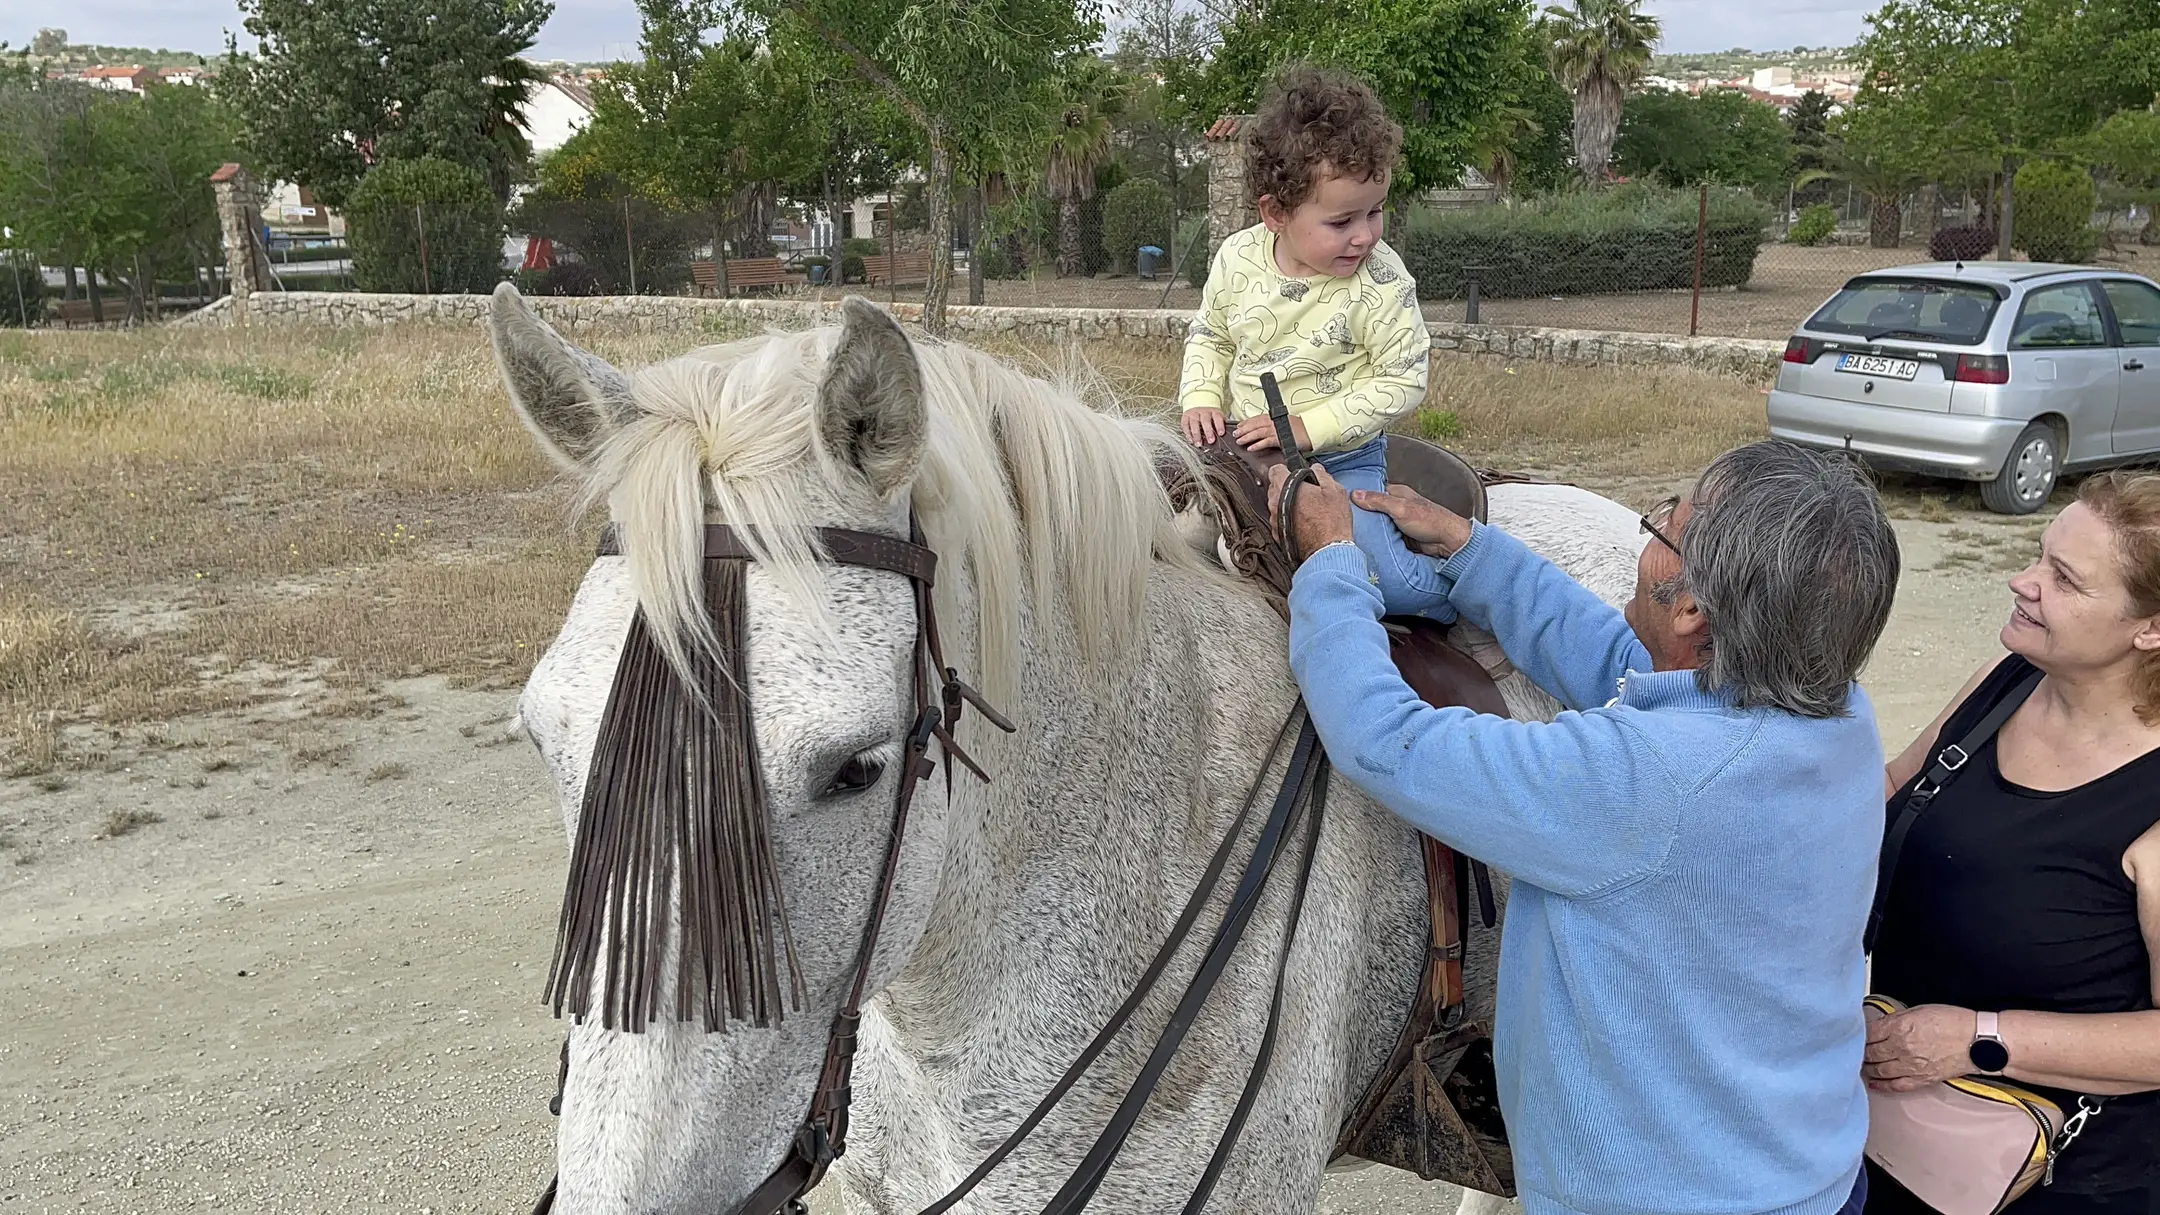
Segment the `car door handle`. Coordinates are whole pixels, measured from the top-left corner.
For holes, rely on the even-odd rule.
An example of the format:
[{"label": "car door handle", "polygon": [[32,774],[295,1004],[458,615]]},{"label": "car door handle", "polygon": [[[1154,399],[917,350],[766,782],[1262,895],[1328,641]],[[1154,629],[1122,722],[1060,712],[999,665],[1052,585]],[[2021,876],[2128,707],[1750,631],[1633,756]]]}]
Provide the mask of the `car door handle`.
[{"label": "car door handle", "polygon": [[2139,360],[2133,359],[2122,364],[2122,369],[2126,371],[2135,371],[2142,370],[2144,366],[2143,362]]}]

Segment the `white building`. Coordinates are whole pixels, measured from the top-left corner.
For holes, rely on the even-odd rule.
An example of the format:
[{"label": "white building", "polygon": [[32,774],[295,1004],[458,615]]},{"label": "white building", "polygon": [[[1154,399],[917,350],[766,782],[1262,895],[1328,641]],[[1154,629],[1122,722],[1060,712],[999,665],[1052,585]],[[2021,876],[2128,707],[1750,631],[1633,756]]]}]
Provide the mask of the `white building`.
[{"label": "white building", "polygon": [[525,102],[521,110],[533,154],[539,156],[557,150],[589,122],[595,108],[591,94],[582,81],[566,73],[558,73],[536,86]]},{"label": "white building", "polygon": [[1774,66],[1757,69],[1752,76],[1751,83],[1755,89],[1766,92],[1773,92],[1793,85],[1793,69],[1788,66]]}]

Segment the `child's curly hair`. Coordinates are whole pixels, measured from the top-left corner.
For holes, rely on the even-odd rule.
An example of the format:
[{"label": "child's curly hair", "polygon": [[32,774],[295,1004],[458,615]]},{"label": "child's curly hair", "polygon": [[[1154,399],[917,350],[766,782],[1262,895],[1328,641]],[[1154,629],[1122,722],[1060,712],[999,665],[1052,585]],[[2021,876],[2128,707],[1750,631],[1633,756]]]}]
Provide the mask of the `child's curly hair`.
[{"label": "child's curly hair", "polygon": [[1394,168],[1404,138],[1401,126],[1391,119],[1370,87],[1354,76],[1296,63],[1281,70],[1272,81],[1248,136],[1247,185],[1253,200],[1269,196],[1288,211],[1309,198],[1323,163],[1331,174],[1369,181]]}]

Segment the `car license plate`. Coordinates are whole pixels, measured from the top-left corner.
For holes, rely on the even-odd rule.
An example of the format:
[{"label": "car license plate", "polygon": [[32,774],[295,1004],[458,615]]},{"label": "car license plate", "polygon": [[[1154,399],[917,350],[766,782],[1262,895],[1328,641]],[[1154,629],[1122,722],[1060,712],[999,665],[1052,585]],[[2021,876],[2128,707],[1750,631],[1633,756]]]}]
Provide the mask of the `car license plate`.
[{"label": "car license plate", "polygon": [[1909,381],[1916,377],[1920,363],[1916,360],[1900,359],[1878,356],[1847,353],[1840,356],[1836,369],[1840,372],[1888,377]]}]

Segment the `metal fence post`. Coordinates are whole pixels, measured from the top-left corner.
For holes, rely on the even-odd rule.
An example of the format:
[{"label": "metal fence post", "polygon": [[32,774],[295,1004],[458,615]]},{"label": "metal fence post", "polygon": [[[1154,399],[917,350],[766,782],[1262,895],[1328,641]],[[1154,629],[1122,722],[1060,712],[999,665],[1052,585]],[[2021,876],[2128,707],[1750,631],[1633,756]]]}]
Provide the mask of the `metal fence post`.
[{"label": "metal fence post", "polygon": [[1492,267],[1465,265],[1463,269],[1465,276],[1465,310],[1464,323],[1469,324],[1480,324],[1481,275]]},{"label": "metal fence post", "polygon": [[423,281],[423,294],[432,294],[430,270],[424,223],[423,204],[415,204],[414,208]]},{"label": "metal fence post", "polygon": [[635,268],[634,241],[632,237],[630,199],[625,197],[623,204],[625,227],[626,254],[628,265],[629,292],[633,295],[638,295]]},{"label": "metal fence post", "polygon": [[1702,290],[1707,227],[1707,209],[1708,185],[1706,181],[1700,187],[1698,224],[1696,237],[1689,337],[1697,336],[1699,324],[1699,310]]}]

